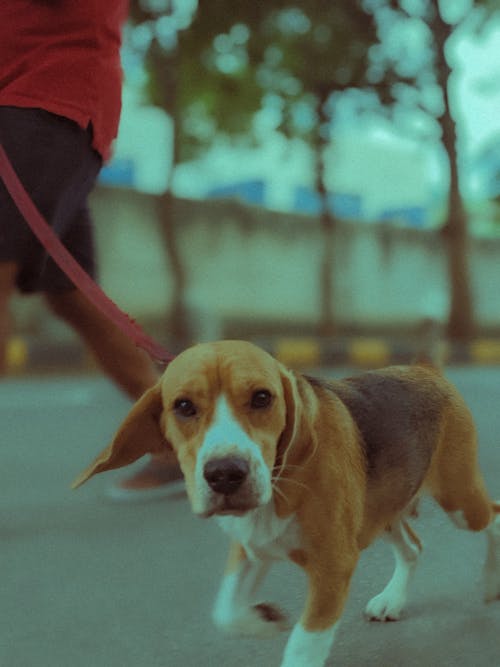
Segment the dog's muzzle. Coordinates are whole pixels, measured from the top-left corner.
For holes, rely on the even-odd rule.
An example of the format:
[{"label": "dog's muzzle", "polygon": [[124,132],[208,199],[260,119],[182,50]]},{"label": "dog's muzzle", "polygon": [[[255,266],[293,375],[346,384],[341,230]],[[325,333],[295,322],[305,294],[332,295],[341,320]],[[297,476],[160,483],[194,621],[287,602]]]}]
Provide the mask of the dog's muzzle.
[{"label": "dog's muzzle", "polygon": [[211,460],[206,463],[203,470],[203,476],[209,486],[215,493],[227,496],[235,494],[241,487],[249,475],[250,469],[248,462],[243,458],[235,456],[229,456],[227,457]]},{"label": "dog's muzzle", "polygon": [[249,511],[268,501],[271,493],[269,475],[263,463],[251,457],[243,456],[236,452],[220,454],[210,458],[203,463],[200,469],[201,491],[198,496],[198,514],[205,517],[230,514],[240,516]]}]

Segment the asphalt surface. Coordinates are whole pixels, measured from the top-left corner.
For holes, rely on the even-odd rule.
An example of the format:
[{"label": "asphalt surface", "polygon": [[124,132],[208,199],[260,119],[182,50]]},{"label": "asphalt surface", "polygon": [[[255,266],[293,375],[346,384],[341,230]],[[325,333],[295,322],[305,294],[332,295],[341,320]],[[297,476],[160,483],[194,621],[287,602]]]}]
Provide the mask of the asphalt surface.
[{"label": "asphalt surface", "polygon": [[[59,379],[16,379],[0,382],[1,493],[0,532],[0,667],[278,667],[287,635],[271,640],[239,640],[223,637],[211,626],[210,611],[225,560],[227,540],[214,523],[192,516],[182,491],[167,500],[132,505],[114,504],[104,499],[104,491],[121,472],[100,476],[78,491],[69,490],[70,482],[105,444],[128,409],[128,404],[106,381],[88,376]],[[484,605],[481,598],[481,573],[485,550],[484,537],[457,530],[430,501],[425,503],[415,526],[425,545],[405,618],[398,623],[376,624],[364,621],[362,611],[369,598],[381,590],[392,573],[392,556],[386,544],[377,543],[364,553],[356,573],[340,632],[328,665],[348,667],[500,667],[500,603]],[[480,436],[482,465],[490,493],[500,499],[500,368],[452,368],[447,373],[462,390],[476,418]],[[306,586],[301,572],[290,564],[275,565],[263,588],[263,599],[279,602],[294,619],[299,616]]]}]

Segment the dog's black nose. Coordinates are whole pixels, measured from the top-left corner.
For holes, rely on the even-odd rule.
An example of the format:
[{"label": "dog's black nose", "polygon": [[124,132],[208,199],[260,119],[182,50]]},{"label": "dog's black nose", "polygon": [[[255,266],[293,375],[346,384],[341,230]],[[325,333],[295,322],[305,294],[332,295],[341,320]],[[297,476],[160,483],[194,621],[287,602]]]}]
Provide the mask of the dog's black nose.
[{"label": "dog's black nose", "polygon": [[239,457],[232,456],[213,460],[207,462],[204,467],[204,477],[211,489],[217,493],[225,495],[230,495],[234,493],[239,489],[249,473],[249,466],[246,460]]}]

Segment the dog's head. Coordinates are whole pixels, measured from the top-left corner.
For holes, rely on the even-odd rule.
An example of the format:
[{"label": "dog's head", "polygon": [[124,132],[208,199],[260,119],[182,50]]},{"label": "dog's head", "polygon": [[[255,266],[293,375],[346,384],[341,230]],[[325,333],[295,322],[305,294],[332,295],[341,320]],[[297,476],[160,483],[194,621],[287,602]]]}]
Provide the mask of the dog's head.
[{"label": "dog's head", "polygon": [[95,474],[128,464],[149,452],[158,453],[169,447],[175,451],[185,477],[188,494],[194,513],[204,516],[231,514],[237,515],[268,503],[272,496],[272,473],[295,435],[298,405],[296,384],[293,375],[263,350],[249,343],[238,341],[224,341],[194,346],[182,353],[170,363],[157,385],[150,389],[134,406],[110,445],[80,477],[74,484],[79,485]]}]

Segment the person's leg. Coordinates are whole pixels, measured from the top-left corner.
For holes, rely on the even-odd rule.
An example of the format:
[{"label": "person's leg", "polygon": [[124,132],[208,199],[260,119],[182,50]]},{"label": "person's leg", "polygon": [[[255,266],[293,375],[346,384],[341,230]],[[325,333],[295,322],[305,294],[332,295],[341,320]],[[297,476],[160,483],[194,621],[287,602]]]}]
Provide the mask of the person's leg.
[{"label": "person's leg", "polygon": [[[87,198],[94,185],[102,163],[100,156],[91,147],[91,129],[84,130],[70,120],[36,109],[21,109],[10,107],[0,107],[0,139],[20,179],[38,209],[73,256],[90,275],[94,275],[94,252],[92,238],[92,222],[87,209]],[[145,353],[140,351],[107,321],[73,286],[67,277],[58,268],[32,234],[0,180],[0,262],[14,259],[19,267],[15,281],[16,287],[23,293],[46,293],[52,309],[75,329],[88,345],[107,374],[135,401],[158,377],[154,366]],[[152,466],[156,473],[160,468],[171,476],[173,466],[171,460],[166,464],[153,461]],[[146,486],[153,481],[149,472],[146,481],[139,479],[139,485]],[[0,322],[7,322],[6,314],[0,316]]]},{"label": "person's leg", "polygon": [[85,342],[106,374],[133,400],[137,400],[141,395],[157,381],[159,376],[153,363],[147,354],[138,348],[103,314],[90,302],[80,290],[75,289],[57,293],[46,293],[46,299],[53,313],[70,325]]},{"label": "person's leg", "polygon": [[[46,298],[52,311],[74,329],[85,342],[104,371],[132,400],[136,400],[158,380],[159,374],[147,353],[139,349],[78,290],[74,289],[59,293],[47,293]],[[168,483],[182,479],[182,475],[174,454],[166,450],[164,455],[151,457],[151,461],[136,473],[123,479],[118,485],[112,488],[109,495],[116,499],[120,499],[159,496],[166,494]]]},{"label": "person's leg", "polygon": [[0,262],[0,376],[6,373],[7,361],[6,355],[8,339],[10,331],[10,313],[9,309],[10,301],[12,295],[15,287],[15,282],[18,269],[16,262]]}]

